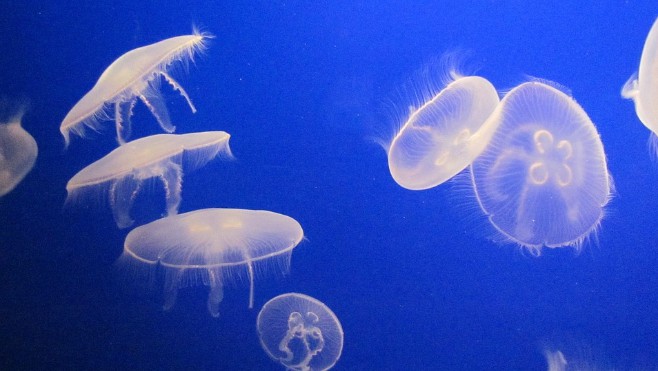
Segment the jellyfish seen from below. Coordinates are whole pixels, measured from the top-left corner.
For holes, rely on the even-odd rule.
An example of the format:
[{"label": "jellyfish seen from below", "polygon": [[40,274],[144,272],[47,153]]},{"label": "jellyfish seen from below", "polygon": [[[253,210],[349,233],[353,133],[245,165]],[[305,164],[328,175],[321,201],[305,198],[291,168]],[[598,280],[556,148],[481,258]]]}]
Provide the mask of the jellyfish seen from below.
[{"label": "jellyfish seen from below", "polygon": [[254,276],[255,266],[260,263],[271,266],[281,266],[284,271],[288,269],[292,251],[303,238],[303,230],[297,221],[287,216],[268,211],[229,209],[204,209],[167,217],[136,228],[129,233],[125,240],[124,251],[120,260],[127,263],[144,266],[148,269],[160,267],[165,271],[165,310],[170,309],[175,304],[179,288],[201,282],[210,288],[207,307],[212,316],[219,317],[219,305],[223,298],[223,287],[229,280],[233,280],[246,270],[250,285],[249,307],[253,308],[254,292]]},{"label": "jellyfish seen from below", "polygon": [[17,112],[13,112],[4,123],[0,123],[0,196],[4,196],[11,191],[20,183],[33,167],[38,154],[38,149],[36,141],[28,132],[23,129],[21,122],[24,112],[24,108],[20,107]]},{"label": "jellyfish seen from below", "polygon": [[538,255],[543,247],[580,246],[582,241],[597,228],[604,214],[604,207],[611,197],[611,178],[608,173],[603,146],[596,128],[586,113],[570,96],[548,83],[536,81],[518,85],[506,95],[489,119],[498,128],[486,149],[471,165],[471,176],[478,202],[495,228],[510,240],[528,248],[530,252]]},{"label": "jellyfish seen from below", "polygon": [[183,96],[194,113],[196,109],[182,86],[170,76],[168,71],[174,62],[188,63],[193,59],[194,54],[206,47],[206,42],[210,34],[197,33],[175,37],[129,51],[118,58],[103,72],[94,86],[68,113],[61,124],[60,131],[68,146],[71,132],[84,137],[87,127],[97,131],[101,128],[101,121],[114,117],[119,145],[125,143],[131,132],[131,118],[134,107],[138,99],[144,103],[155,117],[162,129],[171,134],[176,128],[171,122],[165,102],[159,90],[161,77]]},{"label": "jellyfish seen from below", "polygon": [[658,132],[658,24],[658,18],[654,23],[645,42],[640,62],[639,71],[633,74],[623,87],[621,94],[624,98],[633,100],[635,104],[636,113],[641,122],[652,132],[651,139],[652,146],[655,154],[658,155],[658,137],[656,136]]},{"label": "jellyfish seen from below", "polygon": [[178,135],[172,134],[160,134],[139,139],[118,147],[104,157],[88,166],[76,174],[67,184],[67,204],[100,192],[107,192],[114,218],[119,228],[126,228],[134,223],[130,215],[130,210],[145,181],[160,179],[165,189],[167,215],[173,215],[177,213],[181,198],[183,170],[189,171],[202,166],[215,157],[221,154],[231,157],[231,152],[228,143],[230,135],[222,131],[213,131]]},{"label": "jellyfish seen from below", "polygon": [[451,80],[444,89],[437,94],[427,97],[420,107],[412,109],[405,123],[389,145],[388,152],[388,162],[391,175],[400,186],[412,190],[421,190],[431,188],[448,180],[463,170],[483,151],[495,129],[494,122],[484,124],[499,102],[498,95],[493,85],[486,79],[476,76],[461,76],[454,71],[450,73]]},{"label": "jellyfish seen from below", "polygon": [[257,320],[257,329],[262,347],[271,358],[280,363],[289,370],[303,371],[314,370],[327,370],[333,367],[341,356],[343,345],[343,332],[341,324],[336,316],[325,304],[307,295],[296,293],[288,293],[276,297],[267,302],[260,311]]}]

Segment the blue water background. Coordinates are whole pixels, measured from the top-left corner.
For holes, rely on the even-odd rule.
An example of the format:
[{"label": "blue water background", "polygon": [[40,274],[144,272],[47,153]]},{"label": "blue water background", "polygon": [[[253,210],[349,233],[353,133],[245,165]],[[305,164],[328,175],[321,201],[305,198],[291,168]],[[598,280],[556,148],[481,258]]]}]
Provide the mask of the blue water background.
[{"label": "blue water background", "polygon": [[[642,45],[658,11],[655,1],[268,1],[259,2],[123,1],[3,1],[0,24],[0,92],[11,100],[26,96],[32,103],[23,123],[41,147],[36,166],[21,185],[0,201],[0,369],[202,369],[235,370],[280,369],[261,349],[254,325],[259,308],[269,299],[284,292],[302,292],[325,302],[342,321],[346,344],[336,370],[487,369],[543,369],[542,344],[582,354],[599,364],[623,368],[658,368],[658,194],[658,168],[646,145],[649,133],[638,120],[631,102],[620,99],[620,87],[638,66]],[[114,59],[131,49],[191,31],[193,24],[215,35],[206,54],[175,74],[199,109],[192,115],[183,100],[167,87],[163,88],[178,133],[220,129],[230,133],[235,162],[215,161],[184,178],[182,212],[211,207],[266,209],[289,215],[302,223],[307,239],[293,253],[290,274],[262,274],[256,282],[255,308],[248,309],[248,283],[228,285],[219,320],[207,315],[203,286],[182,291],[177,307],[163,313],[158,289],[140,291],[118,279],[113,263],[120,254],[127,231],[115,228],[109,208],[84,205],[64,211],[65,185],[71,176],[115,147],[113,126],[87,140],[76,138],[66,152],[58,128],[64,116]],[[599,129],[617,189],[596,240],[586,244],[581,255],[564,248],[533,259],[513,245],[497,245],[469,196],[452,183],[418,193],[400,188],[389,175],[385,152],[371,138],[390,135],[401,118],[390,114],[392,101],[404,112],[412,102],[397,99],[399,89],[420,68],[450,50],[471,50],[470,62],[501,91],[535,76],[552,80],[568,87]],[[136,208],[142,223],[160,215],[163,192],[155,187],[151,196],[140,196]],[[137,106],[134,118],[138,136],[159,133],[156,122],[143,105]]]}]

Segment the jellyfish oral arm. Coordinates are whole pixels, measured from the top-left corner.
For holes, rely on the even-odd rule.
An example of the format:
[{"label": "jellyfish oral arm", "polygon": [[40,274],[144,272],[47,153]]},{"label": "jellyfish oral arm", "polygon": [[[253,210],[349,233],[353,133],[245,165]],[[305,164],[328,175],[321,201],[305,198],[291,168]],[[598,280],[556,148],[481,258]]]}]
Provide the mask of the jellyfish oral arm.
[{"label": "jellyfish oral arm", "polygon": [[143,93],[138,95],[140,99],[149,109],[158,122],[161,127],[165,132],[169,133],[173,133],[175,130],[175,126],[171,124],[169,114],[162,97],[158,91],[153,88],[153,92],[148,97]]},{"label": "jellyfish oral arm", "polygon": [[175,90],[179,92],[181,96],[183,96],[187,102],[190,108],[193,113],[196,113],[196,109],[194,105],[186,92],[180,84],[169,75],[165,72],[161,71],[160,73],[164,78],[173,88]]},{"label": "jellyfish oral arm", "polygon": [[224,295],[223,288],[223,284],[221,281],[221,277],[212,270],[208,270],[209,277],[210,289],[208,297],[207,306],[209,313],[215,318],[219,317],[219,306],[223,299]]},{"label": "jellyfish oral arm", "polygon": [[136,103],[136,99],[134,97],[127,101],[117,101],[115,104],[115,118],[117,137],[118,144],[121,145],[125,144],[127,139],[130,137],[132,129],[131,117],[133,113],[133,109]]},{"label": "jellyfish oral arm", "polygon": [[164,165],[162,166],[162,170],[159,176],[163,184],[166,194],[166,199],[167,215],[169,216],[177,214],[181,202],[182,180],[182,171],[181,166],[173,162],[169,161]]}]

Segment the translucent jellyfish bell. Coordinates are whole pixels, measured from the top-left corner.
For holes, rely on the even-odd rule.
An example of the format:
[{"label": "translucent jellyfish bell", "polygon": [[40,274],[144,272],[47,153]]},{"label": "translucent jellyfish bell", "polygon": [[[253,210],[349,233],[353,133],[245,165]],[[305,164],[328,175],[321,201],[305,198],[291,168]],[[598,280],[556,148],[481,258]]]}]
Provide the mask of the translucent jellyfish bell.
[{"label": "translucent jellyfish bell", "polygon": [[634,100],[637,115],[641,122],[653,133],[652,138],[654,150],[658,152],[658,145],[656,145],[656,135],[658,132],[658,105],[656,100],[658,96],[658,20],[656,20],[653,25],[646,39],[642,53],[639,69],[639,71],[633,74],[623,87],[621,93],[622,97]]},{"label": "translucent jellyfish bell", "polygon": [[494,122],[485,123],[499,102],[496,90],[488,80],[477,76],[460,76],[453,72],[451,75],[453,79],[443,90],[427,99],[419,108],[412,109],[408,118],[390,144],[388,151],[388,162],[391,175],[400,186],[412,190],[419,190],[431,188],[448,180],[463,170],[483,151],[495,129]]},{"label": "translucent jellyfish bell", "polygon": [[579,246],[582,241],[597,228],[604,214],[604,207],[611,197],[611,179],[608,173],[603,146],[596,128],[582,108],[568,95],[553,86],[540,82],[528,82],[515,87],[506,95],[490,118],[498,128],[486,150],[472,163],[472,179],[478,202],[495,228],[510,240],[530,249],[534,253],[539,254],[542,247]]},{"label": "translucent jellyfish bell", "polygon": [[289,370],[327,370],[333,367],[341,356],[343,345],[343,329],[337,317],[325,304],[307,295],[295,293],[288,293],[276,297],[267,302],[260,311],[257,320],[257,329],[262,347],[271,358],[280,363]]},{"label": "translucent jellyfish bell", "polygon": [[14,112],[5,123],[0,123],[0,196],[3,196],[11,191],[20,183],[33,167],[37,157],[38,149],[36,142],[32,136],[22,128],[21,121],[25,110],[21,107],[18,112]]},{"label": "translucent jellyfish bell", "polygon": [[167,210],[168,215],[176,214],[181,200],[182,179],[184,165],[186,171],[193,170],[204,165],[216,156],[223,154],[230,157],[231,153],[228,144],[230,135],[222,131],[212,131],[179,135],[169,134],[154,135],[130,142],[117,148],[104,157],[83,169],[70,179],[66,187],[68,192],[67,203],[75,201],[82,197],[107,192],[115,220],[119,228],[126,228],[134,223],[129,213],[133,203],[144,184],[144,181],[157,178],[161,180],[165,190]]},{"label": "translucent jellyfish bell", "polygon": [[179,288],[201,282],[210,288],[207,305],[210,313],[215,317],[219,316],[219,305],[223,298],[223,287],[226,282],[234,279],[241,270],[246,270],[250,284],[249,308],[253,308],[254,292],[254,265],[260,262],[266,263],[272,260],[279,260],[281,266],[287,271],[292,251],[303,238],[303,231],[298,222],[287,216],[268,211],[229,209],[204,209],[164,218],[136,228],[129,233],[125,241],[124,251],[121,260],[132,264],[145,265],[149,268],[161,266],[165,274],[165,310],[170,309],[175,304]]},{"label": "translucent jellyfish bell", "polygon": [[173,63],[179,61],[185,63],[193,59],[195,53],[204,49],[210,34],[196,33],[195,34],[175,37],[129,51],[118,58],[103,72],[95,85],[68,113],[61,124],[60,131],[68,146],[71,132],[83,137],[87,127],[97,131],[101,128],[101,122],[113,116],[106,111],[111,107],[116,126],[118,144],[123,144],[130,135],[133,109],[138,99],[144,103],[155,117],[164,131],[172,133],[175,129],[170,120],[167,108],[159,89],[161,77],[183,96],[194,113],[196,110],[189,97],[181,85],[169,75],[168,71]]}]

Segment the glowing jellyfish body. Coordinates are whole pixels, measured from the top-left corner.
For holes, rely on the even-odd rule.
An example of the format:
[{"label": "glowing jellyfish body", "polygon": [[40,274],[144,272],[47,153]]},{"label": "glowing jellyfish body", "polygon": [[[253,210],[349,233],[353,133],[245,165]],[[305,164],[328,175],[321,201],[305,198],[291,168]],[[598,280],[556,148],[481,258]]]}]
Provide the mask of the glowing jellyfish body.
[{"label": "glowing jellyfish body", "polygon": [[160,76],[183,96],[194,113],[196,110],[189,97],[181,85],[170,76],[167,71],[171,64],[177,61],[186,62],[192,59],[195,52],[204,48],[204,44],[209,35],[197,34],[174,37],[129,51],[117,59],[103,72],[95,85],[68,113],[61,124],[60,131],[68,146],[71,132],[84,137],[86,127],[99,131],[102,121],[113,116],[106,111],[111,107],[115,121],[118,141],[122,145],[130,135],[132,112],[137,100],[141,100],[153,114],[164,131],[171,133],[176,129],[171,122],[165,102],[159,90]]},{"label": "glowing jellyfish body", "polygon": [[611,192],[611,184],[602,143],[595,127],[583,109],[568,95],[554,87],[540,82],[528,82],[515,87],[503,99],[489,120],[495,121],[498,128],[487,148],[472,164],[472,180],[480,205],[495,228],[510,240],[528,248],[534,253],[539,254],[541,247],[579,246],[582,241],[598,227]]},{"label": "glowing jellyfish body", "polygon": [[149,267],[161,266],[165,271],[165,310],[170,309],[175,304],[178,291],[180,287],[198,282],[210,287],[207,305],[209,312],[215,317],[219,316],[219,305],[223,298],[223,285],[242,270],[246,269],[250,284],[249,308],[253,307],[254,293],[254,264],[279,259],[283,268],[287,269],[292,251],[303,238],[303,231],[298,222],[287,216],[268,211],[229,209],[204,209],[164,218],[136,228],[130,232],[126,238],[122,260],[137,264],[145,264]]},{"label": "glowing jellyfish body", "polygon": [[68,192],[67,203],[89,194],[108,191],[109,201],[117,225],[121,228],[129,227],[133,222],[130,216],[130,209],[143,185],[144,181],[157,178],[161,180],[165,189],[167,214],[172,215],[177,213],[181,198],[183,166],[189,171],[202,166],[220,154],[231,155],[228,143],[230,134],[220,131],[183,134],[183,135],[167,134],[154,135],[130,142],[117,148],[104,157],[83,169],[70,179],[66,187]]},{"label": "glowing jellyfish body", "polygon": [[38,148],[36,142],[32,136],[22,128],[21,121],[24,112],[22,109],[15,114],[5,123],[0,123],[0,196],[3,196],[11,191],[20,183],[33,167],[38,154]]},{"label": "glowing jellyfish body", "polygon": [[658,20],[656,20],[651,29],[644,45],[638,72],[632,75],[623,87],[621,93],[623,97],[634,101],[637,115],[641,122],[653,133],[652,137],[654,144],[654,150],[658,150],[655,142],[658,131],[658,24]]},{"label": "glowing jellyfish body", "polygon": [[289,370],[303,371],[312,370],[326,370],[332,368],[341,356],[343,345],[343,332],[341,324],[335,314],[323,303],[309,296],[296,293],[288,293],[276,297],[267,302],[260,311],[257,320],[257,329],[262,347],[271,358],[279,362]]},{"label": "glowing jellyfish body", "polygon": [[408,118],[391,143],[388,152],[388,162],[391,175],[398,184],[407,189],[416,190],[428,189],[443,183],[463,170],[483,151],[495,129],[493,125],[483,125],[499,102],[496,90],[488,80],[478,76],[456,77],[442,90],[424,103],[420,108],[412,110]]}]

